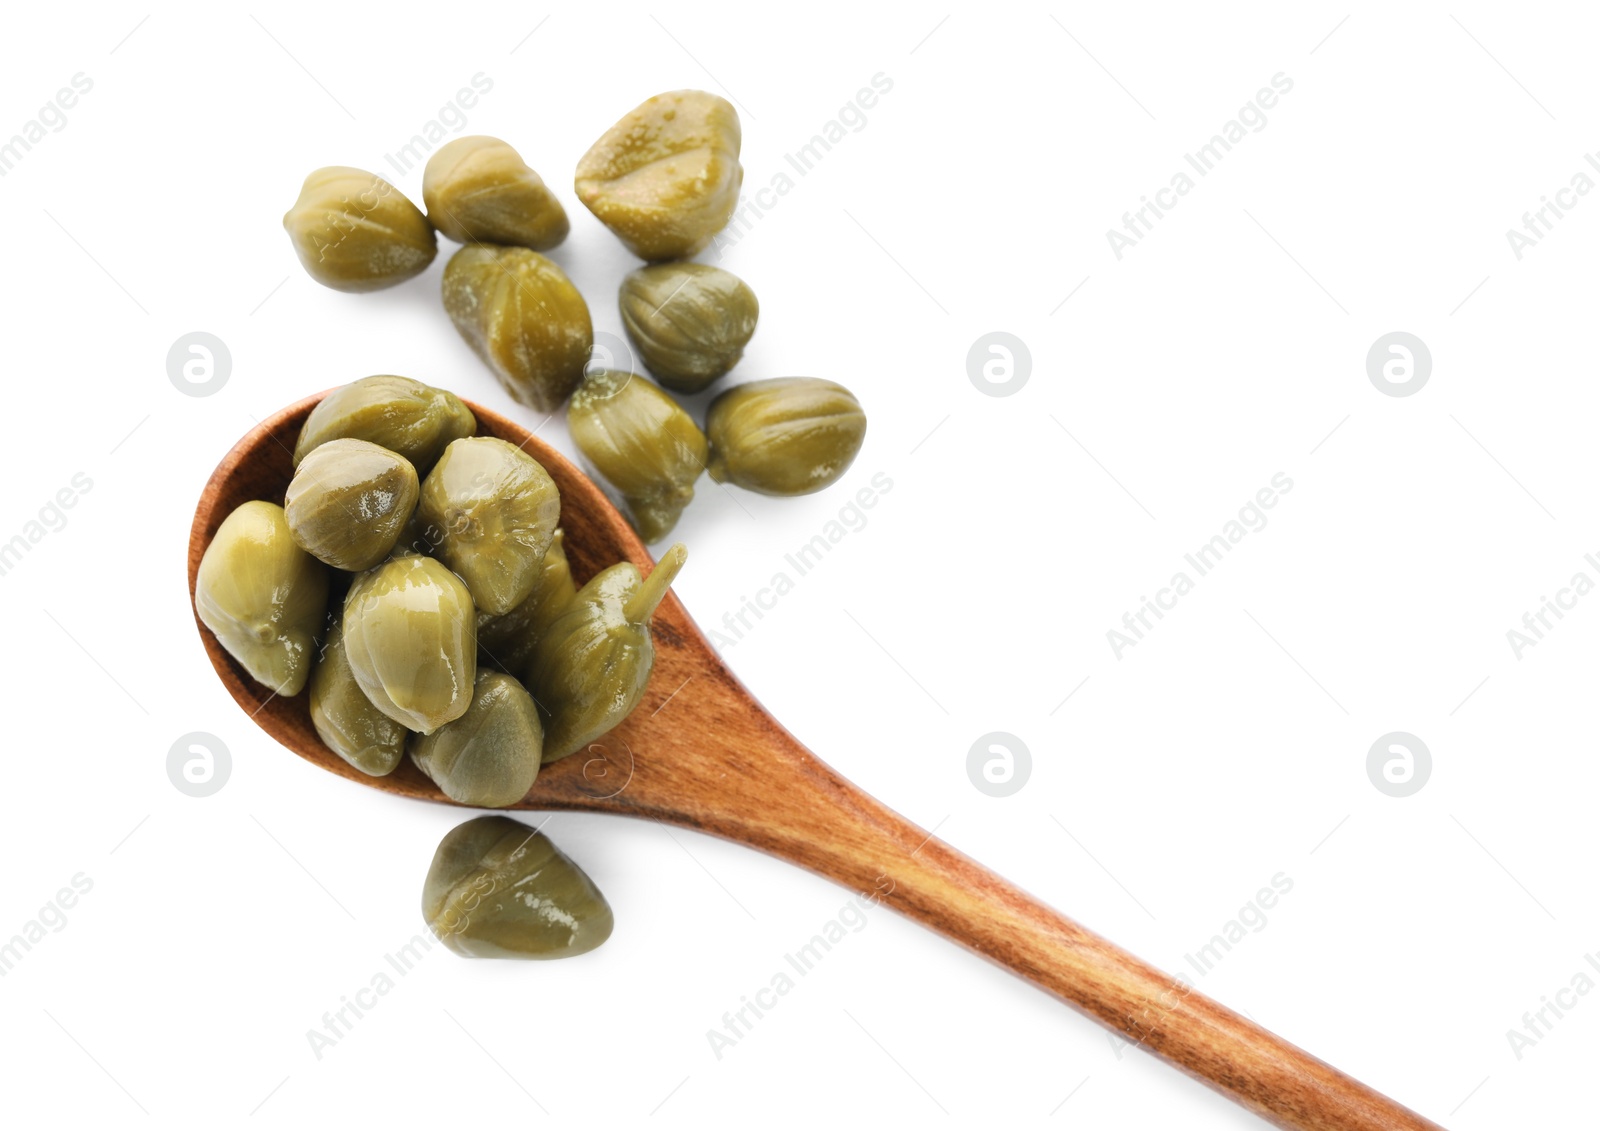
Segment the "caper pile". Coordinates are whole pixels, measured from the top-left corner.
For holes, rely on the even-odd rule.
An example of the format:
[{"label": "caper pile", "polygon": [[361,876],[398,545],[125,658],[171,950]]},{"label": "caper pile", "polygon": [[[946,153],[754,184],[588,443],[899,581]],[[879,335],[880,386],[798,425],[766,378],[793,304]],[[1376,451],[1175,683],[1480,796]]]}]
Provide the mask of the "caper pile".
[{"label": "caper pile", "polygon": [[[624,277],[618,294],[622,323],[639,359],[657,383],[632,373],[590,367],[595,335],[587,303],[560,266],[543,254],[561,244],[571,228],[562,205],[512,146],[491,137],[461,137],[436,150],[425,167],[422,192],[426,215],[381,177],[344,167],[314,171],[284,221],[301,261],[314,280],[341,291],[369,291],[403,282],[426,268],[436,254],[436,232],[462,244],[443,270],[442,304],[460,333],[516,401],[548,414],[567,402],[571,435],[589,467],[646,542],[664,540],[691,499],[702,471],[716,481],[771,495],[801,495],[821,490],[843,476],[861,447],[867,422],[857,398],[839,384],[814,378],[780,378],[737,385],[710,402],[704,430],[666,390],[687,396],[702,392],[734,368],[755,330],[760,306],[752,289],[729,271],[688,260],[709,246],[735,212],[742,178],[740,119],[729,101],[704,91],[682,90],[650,97],[603,134],[578,163],[574,184],[579,200],[645,264]],[[440,558],[467,579],[449,547],[441,547]]]},{"label": "caper pile", "polygon": [[[311,719],[324,744],[364,774],[384,776],[408,756],[453,801],[502,808],[525,798],[543,763],[576,753],[617,725],[640,702],[654,659],[649,620],[686,558],[675,544],[644,580],[630,563],[617,563],[576,588],[564,552],[557,487],[535,459],[498,439],[477,436],[473,413],[454,395],[407,378],[376,375],[333,392],[310,413],[294,451],[295,473],[282,502],[249,501],[227,517],[202,558],[195,592],[198,615],[243,668],[278,695],[297,695],[309,682]],[[438,232],[461,244],[443,271],[442,304],[457,329],[516,401],[548,414],[567,403],[570,432],[585,460],[646,542],[664,540],[691,499],[699,475],[762,493],[794,496],[821,490],[844,475],[864,441],[865,413],[847,388],[811,377],[742,383],[714,397],[702,428],[671,394],[701,394],[734,368],[755,331],[760,306],[751,288],[727,270],[690,261],[726,226],[739,201],[741,125],[733,106],[718,96],[688,89],[648,98],[597,140],[575,170],[578,199],[646,264],[625,276],[618,295],[623,327],[651,380],[631,372],[592,367],[594,333],[587,302],[548,252],[563,243],[571,227],[561,203],[515,149],[495,137],[461,137],[435,151],[423,172],[423,211],[380,176],[343,166],[312,172],[283,223],[307,272],[322,285],[355,293],[385,288],[419,275],[436,257]],[[423,916],[447,947],[466,956],[548,958],[587,952],[610,936],[613,913],[590,879],[545,837],[504,816],[468,820],[440,842],[423,891]]]},{"label": "caper pile", "polygon": [[687,556],[681,544],[668,551],[646,580],[626,561],[603,570],[579,590],[573,583],[559,530],[560,500],[556,485],[536,459],[501,439],[479,435],[471,410],[453,394],[407,378],[384,375],[357,381],[326,396],[308,415],[295,449],[295,471],[282,503],[246,501],[225,518],[200,561],[194,598],[199,617],[248,674],[278,695],[295,696],[310,684],[310,719],[325,745],[365,775],[387,776],[406,755],[453,801],[483,807],[507,807],[525,798],[542,764],[573,754],[623,721],[642,697],[654,660],[649,621]]}]

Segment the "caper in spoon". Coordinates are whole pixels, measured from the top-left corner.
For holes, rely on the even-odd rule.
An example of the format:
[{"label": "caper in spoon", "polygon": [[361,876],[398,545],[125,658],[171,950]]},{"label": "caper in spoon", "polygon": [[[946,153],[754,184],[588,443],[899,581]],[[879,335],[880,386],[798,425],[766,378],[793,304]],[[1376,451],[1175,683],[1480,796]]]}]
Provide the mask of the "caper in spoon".
[{"label": "caper in spoon", "polygon": [[547,763],[577,752],[619,724],[637,705],[648,682],[655,655],[650,630],[651,618],[686,559],[687,551],[681,543],[670,548],[643,582],[636,566],[626,562],[610,566],[590,580],[540,640],[525,681],[540,706],[545,723],[543,758]]},{"label": "caper in spoon", "polygon": [[519,682],[507,674],[479,668],[476,676],[472,702],[465,714],[426,735],[414,735],[409,743],[412,760],[449,798],[460,803],[480,807],[505,807],[522,800],[532,786],[541,764],[542,728],[535,702]]},{"label": "caper in spoon", "polygon": [[394,452],[364,440],[343,438],[316,447],[299,465],[285,495],[286,518],[296,543],[324,563],[348,571],[362,571],[376,564],[389,554],[412,514],[419,492],[417,473],[409,461]]},{"label": "caper in spoon", "polygon": [[513,445],[492,437],[474,437],[453,441],[423,483],[417,516],[430,537],[438,536],[432,552],[464,580],[477,609],[496,615],[508,612],[531,594],[560,516],[560,495],[548,473],[537,461]]},{"label": "caper in spoon", "polygon": [[476,669],[475,612],[467,587],[441,562],[418,554],[392,558],[358,577],[347,596],[342,621],[345,650],[355,681],[375,707],[407,729],[427,734],[464,714],[470,705]]},{"label": "caper in spoon", "polygon": [[407,729],[375,706],[357,684],[344,649],[342,619],[336,619],[311,677],[310,686],[310,715],[317,734],[327,746],[346,761],[369,776],[383,776],[393,771],[404,755]]},{"label": "caper in spoon", "polygon": [[576,592],[564,546],[564,533],[558,529],[545,555],[537,581],[530,595],[509,612],[497,616],[479,612],[477,636],[481,659],[493,667],[509,674],[523,674],[542,635],[571,602]]},{"label": "caper in spoon", "polygon": [[299,432],[293,455],[297,467],[315,448],[338,438],[353,438],[372,442],[401,456],[411,463],[419,477],[426,475],[447,445],[456,439],[473,435],[477,425],[472,413],[456,395],[407,377],[375,374],[333,390],[313,408]]},{"label": "caper in spoon", "polygon": [[250,676],[284,697],[298,694],[310,676],[316,653],[315,639],[323,623],[329,584],[326,568],[294,542],[282,507],[263,501],[249,501],[234,509],[218,528],[201,559],[196,577],[194,598],[197,615]]}]

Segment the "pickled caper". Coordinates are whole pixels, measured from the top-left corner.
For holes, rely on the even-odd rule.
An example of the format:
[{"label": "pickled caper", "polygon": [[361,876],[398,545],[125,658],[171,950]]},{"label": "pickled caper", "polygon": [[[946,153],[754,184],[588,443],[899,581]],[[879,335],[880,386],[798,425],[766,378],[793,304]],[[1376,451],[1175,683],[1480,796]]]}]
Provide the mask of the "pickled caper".
[{"label": "pickled caper", "polygon": [[219,527],[203,555],[197,572],[194,597],[197,616],[250,676],[284,697],[298,694],[310,676],[316,653],[316,636],[323,623],[329,584],[325,567],[294,542],[282,507],[263,501],[248,501],[231,512]]},{"label": "pickled caper", "polygon": [[541,764],[542,728],[534,700],[517,680],[503,673],[480,669],[476,676],[471,706],[462,716],[427,735],[415,735],[409,744],[412,760],[452,800],[462,804],[483,807],[505,807],[520,801],[532,786]]},{"label": "pickled caper", "polygon": [[759,305],[751,288],[730,272],[703,264],[686,262],[647,265],[630,273],[621,285],[619,303],[625,331],[648,371],[665,387],[684,394],[698,393],[734,368],[756,328]]},{"label": "pickled caper", "polygon": [[327,287],[348,292],[366,292],[393,286],[422,272],[436,255],[436,239],[432,225],[416,206],[382,177],[351,167],[327,167],[315,171],[306,178],[297,201],[282,220],[301,262],[310,277]]},{"label": "pickled caper", "polygon": [[612,934],[613,912],[591,879],[543,834],[505,816],[483,816],[464,823],[446,835],[437,848],[424,885],[421,909],[432,932],[451,950],[465,957],[543,959],[570,957],[595,949]]},{"label": "pickled caper", "polygon": [[555,410],[581,381],[594,341],[589,309],[578,290],[554,262],[527,248],[479,245],[460,248],[445,267],[442,287],[443,305],[461,335],[486,363],[514,399],[545,413]]},{"label": "pickled caper", "polygon": [[648,380],[622,371],[602,370],[589,374],[569,403],[568,421],[573,441],[599,476],[616,490],[632,524],[646,542],[657,542],[673,529],[683,508],[693,499],[693,484],[705,468],[708,452],[706,438],[685,410]]},{"label": "pickled caper", "polygon": [[426,475],[448,444],[458,438],[470,436],[476,431],[476,420],[463,402],[454,394],[406,377],[376,374],[333,390],[312,409],[298,437],[293,458],[297,466],[316,447],[338,438],[362,439],[388,449],[410,461],[419,477]]},{"label": "pickled caper", "polygon": [[865,436],[866,417],[857,399],[841,385],[815,378],[781,378],[741,384],[718,395],[708,408],[706,432],[711,445],[708,472],[713,480],[772,495],[803,495],[823,489],[841,477],[856,457]]},{"label": "pickled caper", "polygon": [[705,248],[730,219],[736,206],[743,173],[739,160],[741,132],[738,114],[727,100],[704,91],[682,90],[653,96],[628,113],[596,141],[577,166],[575,185],[580,200],[639,258],[654,261],[688,257]]},{"label": "pickled caper", "polygon": [[428,556],[412,555],[392,558],[358,577],[347,596],[342,622],[345,653],[358,687],[381,712],[410,730],[426,734],[464,714],[470,705],[476,672],[475,611],[467,587],[444,565]]},{"label": "pickled caper", "polygon": [[482,243],[522,246],[541,252],[559,245],[569,233],[569,222],[562,206],[542,180],[509,144],[492,137],[472,136],[455,139],[440,148],[429,158],[424,172],[423,197],[429,219],[441,234],[460,243]]},{"label": "pickled caper", "polygon": [[477,637],[481,660],[508,674],[519,674],[525,671],[540,638],[554,620],[570,604],[576,593],[564,547],[564,533],[558,529],[545,555],[537,581],[531,594],[508,613],[497,616],[479,612],[477,628]]},{"label": "pickled caper", "polygon": [[300,463],[286,492],[284,508],[291,533],[297,544],[326,564],[351,572],[368,569],[388,555],[413,512],[420,491],[416,471],[404,457],[365,440],[343,438],[320,445]]},{"label": "pickled caper", "polygon": [[418,519],[440,538],[433,552],[464,580],[477,609],[497,616],[510,611],[531,594],[559,519],[560,499],[555,483],[539,463],[516,446],[490,436],[456,440],[447,449],[422,486]]},{"label": "pickled caper", "polygon": [[310,680],[310,715],[317,734],[328,747],[349,763],[368,775],[383,776],[393,771],[404,755],[407,732],[404,727],[375,707],[356,682],[344,647],[342,623],[336,618]]},{"label": "pickled caper", "polygon": [[643,582],[632,563],[619,563],[600,572],[585,585],[539,641],[525,682],[539,704],[545,728],[543,758],[546,763],[577,752],[624,720],[642,698],[655,659],[649,621],[688,556],[682,544],[674,544]]}]

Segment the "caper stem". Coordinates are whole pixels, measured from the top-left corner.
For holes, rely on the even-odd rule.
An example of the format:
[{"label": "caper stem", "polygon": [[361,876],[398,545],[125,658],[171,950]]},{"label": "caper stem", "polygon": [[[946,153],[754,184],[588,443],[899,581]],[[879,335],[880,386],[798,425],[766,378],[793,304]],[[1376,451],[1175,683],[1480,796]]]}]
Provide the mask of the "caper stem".
[{"label": "caper stem", "polygon": [[649,620],[686,560],[687,552],[683,543],[676,543],[663,556],[650,574],[624,604],[624,612],[629,622],[642,623]]}]

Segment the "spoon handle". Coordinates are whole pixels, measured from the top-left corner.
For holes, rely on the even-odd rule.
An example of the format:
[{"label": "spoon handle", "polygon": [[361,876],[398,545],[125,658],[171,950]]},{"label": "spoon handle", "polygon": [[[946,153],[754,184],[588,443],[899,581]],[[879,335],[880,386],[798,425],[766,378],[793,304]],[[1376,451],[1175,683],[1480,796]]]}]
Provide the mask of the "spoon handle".
[{"label": "spoon handle", "polygon": [[1133,1044],[1159,1056],[1276,1125],[1306,1131],[1440,1131],[1438,1125],[1377,1092],[1086,929],[936,839],[928,839],[911,861],[893,870],[894,888],[883,901],[1057,996]]},{"label": "spoon handle", "polygon": [[1443,1131],[1438,1125],[1368,1087],[1095,934],[925,832],[844,780],[779,729],[764,742],[768,774],[789,779],[792,787],[767,794],[758,818],[740,829],[707,828],[756,845],[892,907],[1044,989],[1137,1046],[1165,1060],[1279,1127],[1310,1131]]}]

